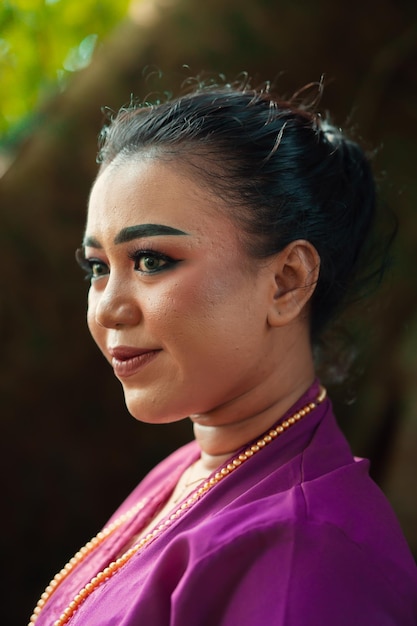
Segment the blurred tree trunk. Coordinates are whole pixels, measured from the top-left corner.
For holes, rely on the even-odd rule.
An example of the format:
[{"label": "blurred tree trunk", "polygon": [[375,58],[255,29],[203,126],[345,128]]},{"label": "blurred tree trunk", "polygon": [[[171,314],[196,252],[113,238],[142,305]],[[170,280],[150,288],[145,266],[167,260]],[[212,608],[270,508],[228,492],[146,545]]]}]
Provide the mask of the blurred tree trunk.
[{"label": "blurred tree trunk", "polygon": [[153,428],[136,422],[125,411],[120,388],[89,337],[84,322],[86,288],[73,261],[73,252],[81,239],[88,193],[95,174],[96,137],[102,124],[101,106],[117,107],[129,101],[132,93],[141,99],[151,92],[176,91],[183,80],[204,70],[223,73],[231,80],[244,69],[256,82],[277,78],[279,90],[288,94],[325,73],[329,82],[323,103],[340,125],[352,114],[362,136],[382,149],[376,160],[376,169],[388,171],[382,185],[383,196],[400,217],[401,229],[391,281],[373,302],[359,329],[360,352],[348,385],[332,388],[338,417],[357,453],[372,458],[374,475],[392,501],[412,547],[417,555],[417,501],[414,484],[417,466],[417,281],[415,275],[417,247],[417,186],[415,175],[417,125],[416,78],[416,8],[390,0],[351,3],[348,10],[327,0],[315,3],[260,0],[169,0],[158,2],[132,2],[131,15],[96,53],[90,66],[75,75],[65,92],[46,103],[39,115],[39,123],[0,181],[0,231],[2,255],[1,318],[3,365],[1,378],[4,473],[7,508],[2,548],[12,592],[3,601],[3,621],[9,625],[23,623],[48,579],[101,524],[144,473],[161,458],[191,436],[188,423]]}]

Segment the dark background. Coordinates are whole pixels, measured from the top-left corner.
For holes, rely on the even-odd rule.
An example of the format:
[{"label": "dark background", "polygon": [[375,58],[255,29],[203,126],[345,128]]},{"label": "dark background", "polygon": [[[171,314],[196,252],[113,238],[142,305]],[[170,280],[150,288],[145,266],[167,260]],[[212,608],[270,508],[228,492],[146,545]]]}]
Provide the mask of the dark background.
[{"label": "dark background", "polygon": [[413,552],[417,555],[417,170],[417,3],[403,0],[367,0],[336,3],[332,0],[301,1],[273,0],[167,0],[163,3],[137,3],[138,10],[116,28],[87,68],[75,74],[67,89],[44,104],[33,132],[20,147],[17,157],[0,181],[0,231],[1,277],[0,291],[1,373],[1,451],[3,494],[1,546],[4,573],[1,624],[25,624],[40,593],[57,570],[100,528],[112,511],[151,466],[192,435],[188,423],[153,427],[138,423],[125,411],[121,388],[88,335],[85,323],[86,286],[74,261],[74,251],[81,239],[88,193],[95,173],[96,138],[103,121],[101,106],[119,107],[129,101],[132,93],[143,99],[150,91],[177,91],[183,80],[204,70],[225,74],[230,81],[244,70],[257,82],[276,79],[278,90],[287,95],[325,74],[326,87],[321,105],[341,127],[354,127],[355,135],[377,151],[374,163],[383,204],[395,210],[400,222],[392,269],[382,289],[358,309],[359,315],[349,314],[343,323],[353,338],[348,356],[354,356],[347,381],[337,382],[340,372],[336,367],[330,389],[340,422],[356,453],[372,459],[372,473],[393,504]]}]

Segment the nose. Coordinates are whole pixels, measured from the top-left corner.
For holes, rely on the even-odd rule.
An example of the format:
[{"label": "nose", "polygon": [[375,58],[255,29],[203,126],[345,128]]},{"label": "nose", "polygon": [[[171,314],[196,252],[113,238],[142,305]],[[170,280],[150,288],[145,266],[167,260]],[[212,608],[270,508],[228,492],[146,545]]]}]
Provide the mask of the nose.
[{"label": "nose", "polygon": [[115,276],[109,278],[103,290],[91,297],[93,303],[95,300],[94,313],[95,322],[100,326],[107,328],[115,328],[125,326],[133,326],[139,323],[142,317],[141,308],[129,283]]}]

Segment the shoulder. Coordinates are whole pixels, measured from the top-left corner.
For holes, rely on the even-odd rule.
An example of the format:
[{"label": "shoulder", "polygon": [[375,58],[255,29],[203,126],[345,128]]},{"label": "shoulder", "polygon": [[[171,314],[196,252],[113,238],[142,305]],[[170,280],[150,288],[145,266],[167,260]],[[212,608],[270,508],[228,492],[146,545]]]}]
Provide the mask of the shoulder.
[{"label": "shoulder", "polygon": [[[417,578],[395,568],[391,571],[367,546],[356,542],[340,528],[330,523],[293,518],[273,521],[260,513],[250,520],[244,515],[250,512],[242,509],[239,515],[224,516],[219,525],[213,520],[201,529],[196,528],[177,536],[167,551],[168,562],[173,554],[188,555],[182,565],[183,576],[177,601],[186,605],[189,598],[195,595],[200,597],[204,589],[211,589],[212,623],[221,624],[237,623],[250,626],[261,623],[279,626],[315,626],[319,624],[337,624],[341,626],[367,626],[378,623],[378,626],[414,625],[417,614]],[[225,615],[234,620],[229,622]]]}]

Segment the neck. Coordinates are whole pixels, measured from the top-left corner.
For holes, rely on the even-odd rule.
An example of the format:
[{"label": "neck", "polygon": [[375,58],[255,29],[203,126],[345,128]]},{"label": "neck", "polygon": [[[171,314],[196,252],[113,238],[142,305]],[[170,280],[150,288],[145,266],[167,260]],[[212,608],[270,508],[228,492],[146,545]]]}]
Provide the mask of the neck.
[{"label": "neck", "polygon": [[[308,389],[313,382],[315,376],[313,367],[311,362],[311,367],[307,367],[297,379],[287,383],[281,378],[274,377],[270,380],[266,380],[260,387],[206,414],[192,416],[195,438],[201,450],[201,457],[198,464],[200,470],[210,473],[220,466],[238,450],[247,443],[260,435],[275,424]],[[267,397],[270,402],[264,402]]]}]

